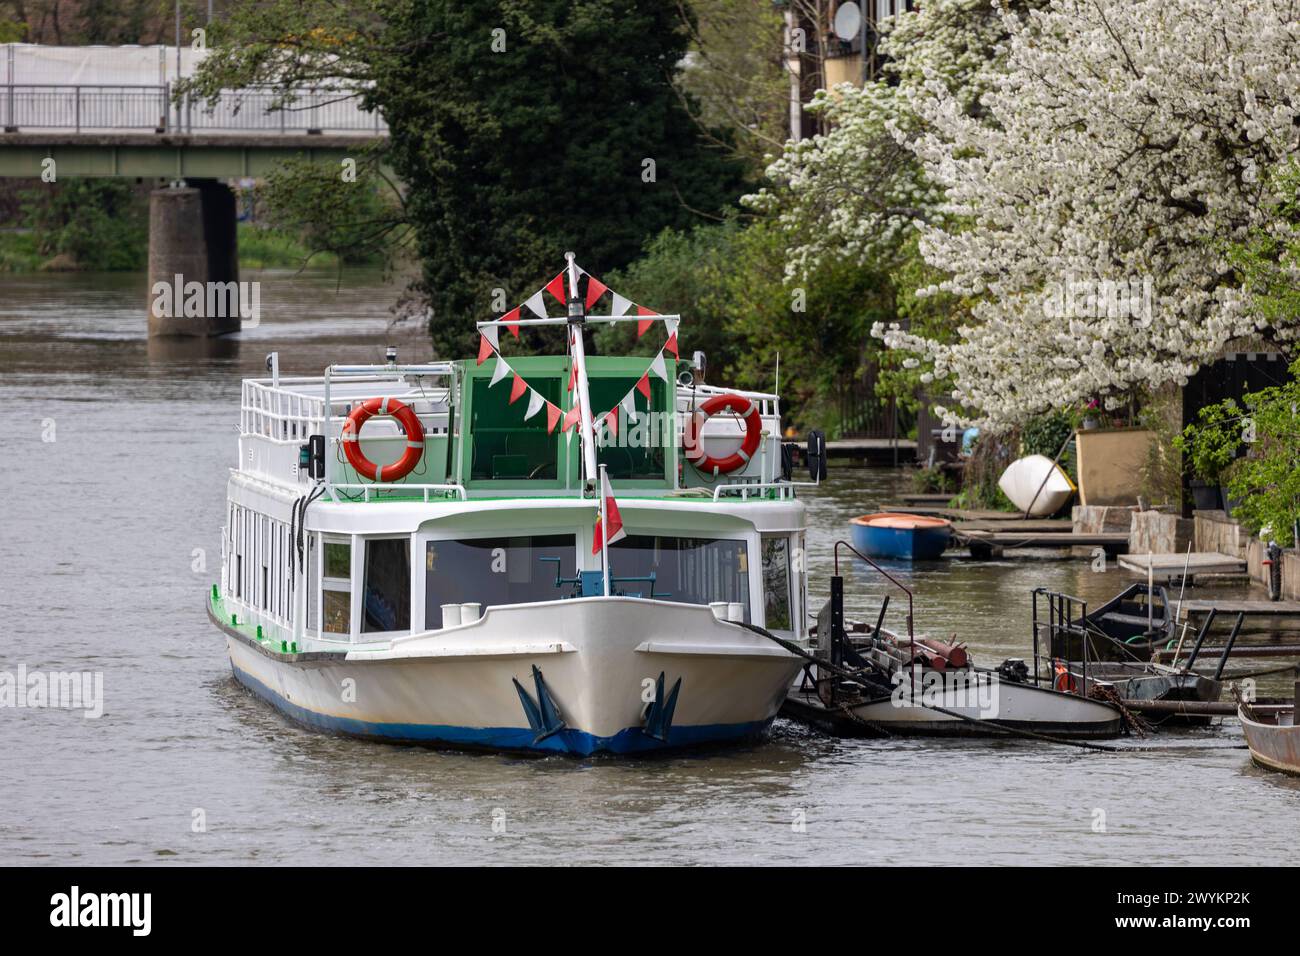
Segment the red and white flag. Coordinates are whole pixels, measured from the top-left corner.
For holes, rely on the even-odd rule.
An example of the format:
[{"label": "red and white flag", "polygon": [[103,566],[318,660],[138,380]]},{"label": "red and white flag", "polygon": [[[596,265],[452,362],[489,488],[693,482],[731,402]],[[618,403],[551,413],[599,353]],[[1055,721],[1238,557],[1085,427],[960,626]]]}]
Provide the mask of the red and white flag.
[{"label": "red and white flag", "polygon": [[[602,507],[596,518],[593,541],[593,555],[601,553],[606,547],[626,537],[620,513],[610,484],[606,475],[602,470],[601,477],[601,485]],[[606,543],[604,529],[608,529],[608,540]]]}]

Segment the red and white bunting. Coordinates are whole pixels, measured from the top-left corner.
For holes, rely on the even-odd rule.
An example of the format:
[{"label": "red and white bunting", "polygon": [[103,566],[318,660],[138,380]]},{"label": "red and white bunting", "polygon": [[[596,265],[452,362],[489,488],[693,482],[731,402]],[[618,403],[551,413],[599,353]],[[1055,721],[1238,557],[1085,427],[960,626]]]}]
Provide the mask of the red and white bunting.
[{"label": "red and white bunting", "polygon": [[579,420],[581,414],[579,405],[575,404],[564,416],[562,428],[563,432],[569,432]]},{"label": "red and white bunting", "polygon": [[509,404],[514,404],[529,388],[526,381],[516,373],[513,379],[511,392],[509,400]]},{"label": "red and white bunting", "polygon": [[617,439],[619,424],[619,406],[616,405],[613,409],[606,413],[603,419],[607,428],[611,442]]},{"label": "red and white bunting", "polygon": [[559,407],[549,401],[546,402],[547,422],[547,431],[548,435],[553,432],[561,417],[562,413]]},{"label": "red and white bunting", "polygon": [[620,403],[626,418],[629,422],[636,422],[638,418],[635,399],[635,390],[628,392]]},{"label": "red and white bunting", "polygon": [[640,392],[648,402],[651,398],[651,389],[648,377],[648,373],[644,373],[635,385],[635,390]]},{"label": "red and white bunting", "polygon": [[496,360],[496,367],[490,380],[489,387],[493,387],[505,378],[512,370],[506,361],[498,354]]},{"label": "red and white bunting", "polygon": [[547,318],[545,303],[543,296],[543,292],[540,290],[526,300],[523,304],[539,318]]},{"label": "red and white bunting", "polygon": [[[638,338],[642,337],[649,329],[653,323],[653,318],[642,318],[637,325],[637,334]],[[659,314],[643,306],[638,305],[636,309],[636,315],[643,317],[651,317],[656,316]]]},{"label": "red and white bunting", "polygon": [[543,289],[550,293],[560,304],[565,304],[567,300],[565,292],[565,272],[561,270]]},{"label": "red and white bunting", "polygon": [[585,306],[589,311],[594,304],[608,289],[606,285],[598,279],[588,274],[588,286],[585,301]]},{"label": "red and white bunting", "polygon": [[528,420],[540,412],[542,408],[546,403],[541,394],[534,389],[529,388],[529,403],[524,415],[524,420]]},{"label": "red and white bunting", "polygon": [[520,307],[516,307],[503,315],[501,320],[510,331],[515,338],[519,337],[520,333],[517,321],[519,319]]},{"label": "red and white bunting", "polygon": [[480,330],[481,338],[477,362],[479,366],[495,352],[499,350],[499,328],[495,326],[486,326]]},{"label": "red and white bunting", "polygon": [[616,316],[622,316],[626,314],[634,303],[630,300],[611,290],[612,299],[611,308],[611,315]]},{"label": "red and white bunting", "polygon": [[668,378],[665,360],[661,350],[652,362],[648,371],[652,374],[664,381],[668,383]]}]

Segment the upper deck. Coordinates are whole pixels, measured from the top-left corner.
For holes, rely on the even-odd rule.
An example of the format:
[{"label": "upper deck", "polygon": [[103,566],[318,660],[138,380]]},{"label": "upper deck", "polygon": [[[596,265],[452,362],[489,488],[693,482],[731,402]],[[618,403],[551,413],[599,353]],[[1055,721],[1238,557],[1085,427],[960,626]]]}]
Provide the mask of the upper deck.
[{"label": "upper deck", "polygon": [[[244,381],[241,403],[238,474],[298,495],[319,483],[330,500],[363,502],[592,495],[594,483],[584,480],[579,429],[573,423],[577,395],[570,356],[519,357],[508,362],[495,355],[477,364],[473,360],[419,365],[333,366],[317,377],[275,377]],[[586,357],[585,380],[593,413],[596,459],[620,493],[639,496],[790,498],[797,483],[782,479],[779,400],[776,395],[725,389],[695,382],[692,364],[668,359],[648,371],[646,357]],[[424,428],[423,450],[414,471],[395,481],[371,481],[351,467],[343,450],[343,424],[357,406],[371,398],[397,399],[411,408]],[[752,400],[762,425],[759,447],[742,468],[715,477],[696,468],[683,454],[683,427],[701,403],[724,392]],[[375,415],[363,427],[358,445],[367,459],[381,466],[396,462],[406,450],[407,437],[395,419]],[[700,445],[706,453],[724,456],[735,450],[747,427],[736,415],[720,414],[708,419],[701,431]],[[313,436],[318,455],[312,462]]]}]

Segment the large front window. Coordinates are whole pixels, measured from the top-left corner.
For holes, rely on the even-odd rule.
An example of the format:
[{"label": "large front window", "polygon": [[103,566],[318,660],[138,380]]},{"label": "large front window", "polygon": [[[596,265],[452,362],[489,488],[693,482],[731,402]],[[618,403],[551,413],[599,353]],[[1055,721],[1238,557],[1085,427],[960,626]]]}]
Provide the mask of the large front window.
[{"label": "large front window", "polygon": [[651,576],[653,576],[653,597],[682,603],[707,604],[717,602],[740,603],[744,608],[744,619],[750,622],[748,559],[747,543],[743,540],[632,535],[610,546],[610,566],[615,588],[623,594],[638,593],[645,597],[651,596]]},{"label": "large front window", "polygon": [[576,568],[576,548],[574,535],[536,535],[532,536],[508,536],[459,540],[433,540],[426,543],[425,627],[430,629],[442,627],[442,605],[476,603],[485,609],[490,606],[554,600],[567,596],[570,591],[555,585],[557,573],[564,577],[573,578]]}]

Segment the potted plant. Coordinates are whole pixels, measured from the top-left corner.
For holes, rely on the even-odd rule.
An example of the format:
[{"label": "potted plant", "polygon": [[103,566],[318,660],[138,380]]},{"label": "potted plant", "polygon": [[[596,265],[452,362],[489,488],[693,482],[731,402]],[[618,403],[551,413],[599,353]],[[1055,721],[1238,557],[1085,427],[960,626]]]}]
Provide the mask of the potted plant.
[{"label": "potted plant", "polygon": [[1215,510],[1226,507],[1227,498],[1224,492],[1225,472],[1237,457],[1242,441],[1244,415],[1240,406],[1232,398],[1199,410],[1197,423],[1186,427],[1181,435],[1175,439],[1175,445],[1185,456],[1193,477],[1191,488],[1195,510]]}]

